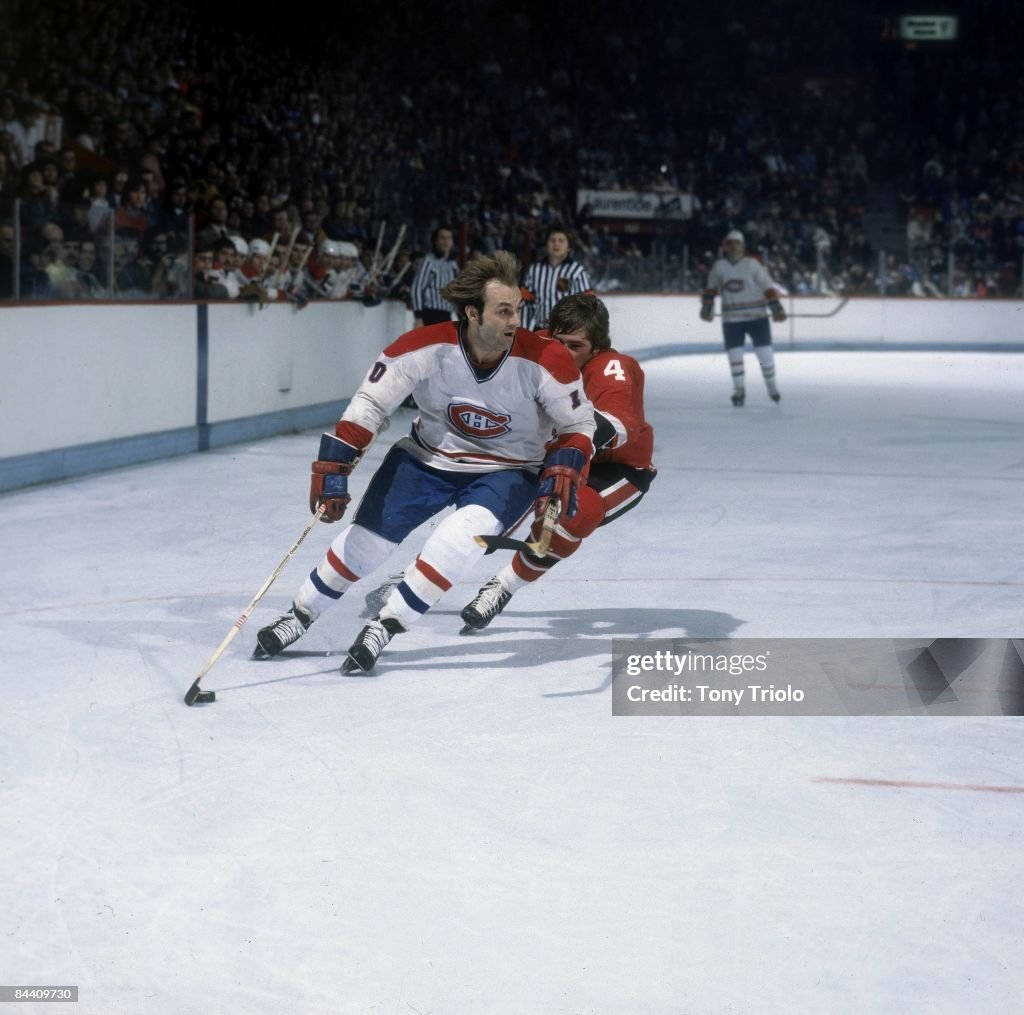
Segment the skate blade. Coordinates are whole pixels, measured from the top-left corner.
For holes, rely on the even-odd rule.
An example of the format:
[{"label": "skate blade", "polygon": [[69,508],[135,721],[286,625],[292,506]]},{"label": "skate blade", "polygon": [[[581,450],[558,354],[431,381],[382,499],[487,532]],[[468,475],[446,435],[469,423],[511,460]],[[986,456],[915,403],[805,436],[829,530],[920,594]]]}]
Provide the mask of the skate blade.
[{"label": "skate blade", "polygon": [[253,651],[251,658],[254,659],[263,659],[270,658],[270,655],[257,643]]},{"label": "skate blade", "polygon": [[342,675],[347,675],[364,676],[372,675],[373,666],[371,665],[370,669],[366,669],[355,659],[349,654],[342,664],[340,671]]}]

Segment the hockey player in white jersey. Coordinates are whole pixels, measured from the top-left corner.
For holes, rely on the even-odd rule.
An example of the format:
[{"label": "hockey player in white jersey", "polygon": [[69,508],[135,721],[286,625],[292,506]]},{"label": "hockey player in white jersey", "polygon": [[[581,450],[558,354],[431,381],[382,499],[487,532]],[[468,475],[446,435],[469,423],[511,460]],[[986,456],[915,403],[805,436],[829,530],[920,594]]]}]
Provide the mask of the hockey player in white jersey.
[{"label": "hockey player in white jersey", "polygon": [[576,494],[593,451],[594,415],[575,362],[561,343],[519,328],[519,263],[513,255],[503,251],[471,262],[442,292],[459,313],[459,320],[418,328],[399,337],[376,359],[333,432],[324,434],[312,469],[310,509],[325,508],[324,521],[339,521],[349,502],[347,477],[388,417],[412,394],[420,410],[409,435],[394,444],[371,480],[354,517],[300,587],[288,613],[258,632],[256,655],[275,655],[292,643],[354,583],[377,568],[413,529],[451,505],[457,508],[437,525],[377,616],[365,626],[349,649],[342,673],[370,672],[390,638],[408,629],[478,562],[484,551],[473,538],[477,535],[496,535],[514,526],[532,508],[541,515],[552,498],[560,503],[563,518],[575,515]]},{"label": "hockey player in white jersey", "polygon": [[723,336],[733,381],[732,405],[743,406],[745,399],[744,366],[744,339],[749,335],[758,358],[770,398],[777,403],[781,398],[775,382],[775,367],[769,316],[779,324],[787,319],[779,298],[779,289],[760,260],[744,253],[744,235],[736,229],[726,235],[724,242],[725,256],[715,261],[708,275],[705,289],[702,295],[701,318],[709,323],[714,317],[714,302],[716,295],[721,297]]}]

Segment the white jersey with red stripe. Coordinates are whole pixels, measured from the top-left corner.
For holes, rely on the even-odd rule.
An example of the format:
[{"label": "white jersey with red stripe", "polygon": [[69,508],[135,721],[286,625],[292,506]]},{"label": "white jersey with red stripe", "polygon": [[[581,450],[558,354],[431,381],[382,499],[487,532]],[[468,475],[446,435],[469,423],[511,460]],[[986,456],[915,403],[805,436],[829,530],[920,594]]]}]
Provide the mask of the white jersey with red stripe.
[{"label": "white jersey with red stripe", "polygon": [[584,391],[582,378],[568,351],[558,342],[518,328],[511,348],[498,363],[483,370],[472,363],[463,333],[465,322],[446,322],[408,331],[387,347],[373,364],[342,417],[338,432],[348,422],[374,434],[411,393],[420,409],[411,434],[398,443],[421,462],[442,470],[477,472],[516,468],[539,470],[550,442],[574,445],[590,455],[594,430],[593,407]]},{"label": "white jersey with red stripe", "polygon": [[779,290],[763,263],[755,257],[746,255],[734,262],[724,257],[715,261],[708,275],[705,293],[710,296],[721,295],[722,322],[754,320],[768,316],[768,301],[779,297]]}]

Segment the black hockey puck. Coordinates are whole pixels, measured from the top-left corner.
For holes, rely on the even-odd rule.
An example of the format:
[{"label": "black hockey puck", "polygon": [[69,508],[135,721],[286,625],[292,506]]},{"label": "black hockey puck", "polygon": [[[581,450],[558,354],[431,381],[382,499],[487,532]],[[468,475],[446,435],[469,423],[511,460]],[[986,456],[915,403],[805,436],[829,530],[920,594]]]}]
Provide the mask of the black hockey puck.
[{"label": "black hockey puck", "polygon": [[196,698],[196,703],[203,704],[212,703],[216,701],[216,693],[212,690],[204,690],[199,693]]}]

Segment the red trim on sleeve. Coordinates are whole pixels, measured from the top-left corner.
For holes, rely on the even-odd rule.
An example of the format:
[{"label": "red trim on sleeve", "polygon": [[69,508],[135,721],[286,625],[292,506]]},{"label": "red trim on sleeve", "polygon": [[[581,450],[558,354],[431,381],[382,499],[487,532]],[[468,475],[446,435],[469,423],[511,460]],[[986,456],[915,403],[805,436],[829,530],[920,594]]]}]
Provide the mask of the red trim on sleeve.
[{"label": "red trim on sleeve", "polygon": [[373,440],[374,434],[368,429],[356,423],[339,420],[335,428],[335,435],[341,440],[360,451],[365,450]]},{"label": "red trim on sleeve", "polygon": [[594,452],[593,444],[590,438],[584,434],[577,432],[569,432],[559,436],[549,444],[549,450],[572,448],[579,451],[589,460]]}]

